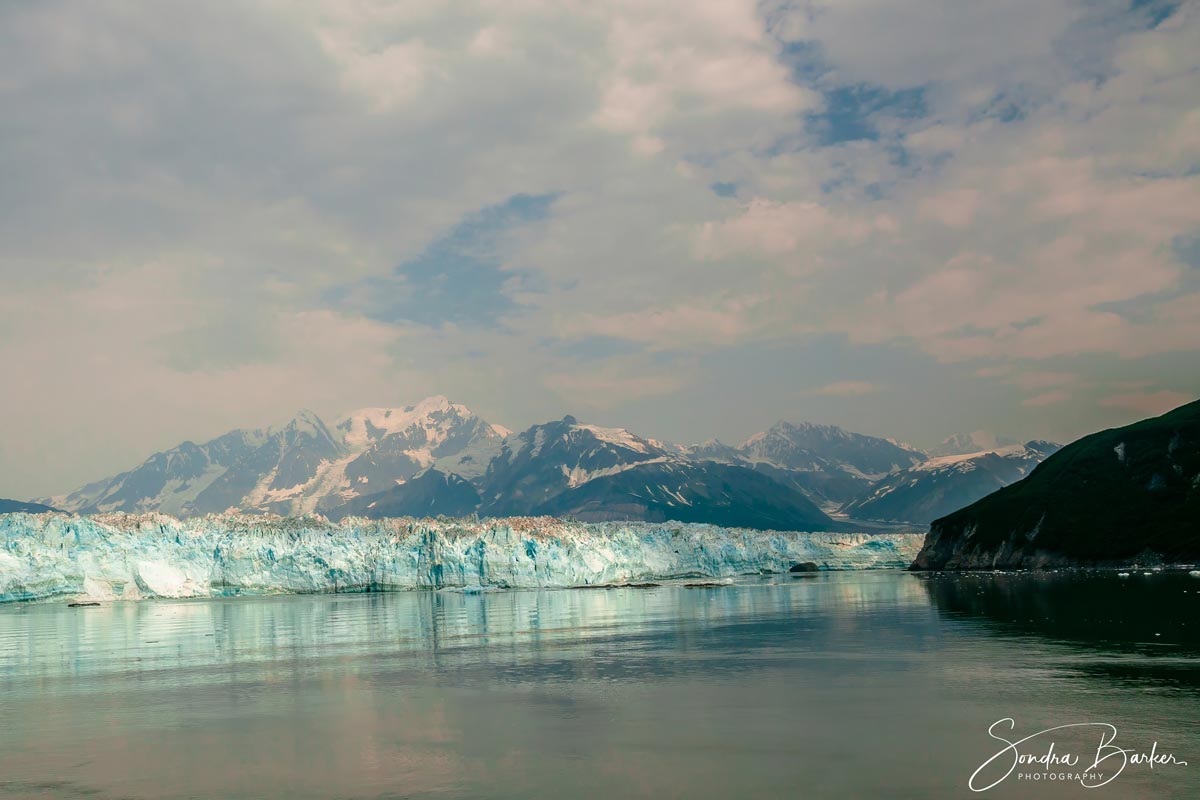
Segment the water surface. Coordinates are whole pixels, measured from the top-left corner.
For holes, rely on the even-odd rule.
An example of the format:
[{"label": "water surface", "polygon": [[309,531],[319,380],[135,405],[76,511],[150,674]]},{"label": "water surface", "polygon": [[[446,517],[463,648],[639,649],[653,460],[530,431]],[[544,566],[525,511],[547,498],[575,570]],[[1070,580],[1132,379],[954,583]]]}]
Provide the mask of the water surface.
[{"label": "water surface", "polygon": [[758,579],[726,587],[342,595],[128,603],[73,610],[60,603],[0,606],[0,797],[126,798],[627,797],[967,797],[970,773],[998,749],[987,726],[1007,716],[1028,733],[1061,724],[1104,721],[1119,729],[1119,745],[1173,752],[1190,766],[1130,766],[1110,785],[1089,791],[1076,784],[1007,780],[983,797],[1200,797],[1200,580],[1183,575],[921,576],[899,572],[844,572]]}]

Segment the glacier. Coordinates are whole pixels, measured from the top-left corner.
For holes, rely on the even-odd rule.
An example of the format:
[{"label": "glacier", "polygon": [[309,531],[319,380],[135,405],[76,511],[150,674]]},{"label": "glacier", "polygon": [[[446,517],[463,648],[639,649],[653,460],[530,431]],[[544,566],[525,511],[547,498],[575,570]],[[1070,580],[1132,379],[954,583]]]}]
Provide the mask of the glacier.
[{"label": "glacier", "polygon": [[207,597],[291,593],[325,593],[424,589],[541,588],[605,585],[696,577],[717,579],[766,572],[785,572],[796,563],[813,562],[823,569],[901,568],[910,565],[923,544],[924,534],[795,533],[732,529],[700,524],[629,522],[583,523],[543,517],[480,520],[347,518],[335,524],[319,516],[288,518],[227,514],[181,520],[157,513],[88,515],[10,513],[0,515],[0,602],[66,598],[101,600]]}]

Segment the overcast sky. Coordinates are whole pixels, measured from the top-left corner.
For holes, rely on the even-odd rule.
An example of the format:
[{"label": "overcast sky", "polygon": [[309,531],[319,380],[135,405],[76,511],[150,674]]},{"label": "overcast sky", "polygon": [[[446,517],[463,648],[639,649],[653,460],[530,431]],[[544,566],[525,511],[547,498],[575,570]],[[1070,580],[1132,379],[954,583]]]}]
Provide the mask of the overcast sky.
[{"label": "overcast sky", "polygon": [[361,405],[403,405],[437,392],[515,429],[566,414],[672,440],[740,440],[780,418],[826,422],[928,445],[962,429],[1063,440],[1160,412],[1200,395],[1200,3],[1121,0],[852,0],[488,1],[0,3],[0,497],[48,495],[136,464],[152,451],[238,427],[279,423],[303,406],[331,419]]}]

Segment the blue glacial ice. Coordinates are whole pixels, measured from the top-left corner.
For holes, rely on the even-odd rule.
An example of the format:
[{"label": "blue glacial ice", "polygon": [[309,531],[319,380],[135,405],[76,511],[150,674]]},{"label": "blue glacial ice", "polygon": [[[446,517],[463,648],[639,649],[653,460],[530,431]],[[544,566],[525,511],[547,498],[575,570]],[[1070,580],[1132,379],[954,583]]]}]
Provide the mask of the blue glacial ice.
[{"label": "blue glacial ice", "polygon": [[97,600],[456,588],[463,589],[557,587],[626,583],[690,577],[724,578],[766,571],[785,572],[796,563],[813,562],[825,569],[903,568],[912,562],[922,544],[923,534],[788,533],[727,529],[701,524],[621,522],[585,524],[549,518],[519,518],[473,521],[434,519],[345,520],[334,524],[320,517],[288,518],[224,515],[182,521],[160,514],[106,514],[91,516],[16,513],[0,515],[0,602],[65,597]]}]

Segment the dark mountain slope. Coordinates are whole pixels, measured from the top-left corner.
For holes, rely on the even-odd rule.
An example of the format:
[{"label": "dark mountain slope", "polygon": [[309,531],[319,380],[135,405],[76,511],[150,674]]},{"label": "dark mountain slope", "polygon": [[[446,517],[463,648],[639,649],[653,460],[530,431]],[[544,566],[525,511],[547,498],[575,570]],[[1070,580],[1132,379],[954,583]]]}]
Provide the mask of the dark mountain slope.
[{"label": "dark mountain slope", "polygon": [[1144,562],[1158,558],[1171,561],[1200,559],[1200,404],[1199,400],[1156,418],[1090,435],[1056,452],[1026,478],[934,522],[914,569],[981,569]]},{"label": "dark mountain slope", "polygon": [[53,508],[42,504],[0,498],[0,513],[15,513],[19,512],[28,513],[43,513],[57,511]]},{"label": "dark mountain slope", "polygon": [[458,475],[443,473],[435,469],[429,469],[404,483],[389,490],[356,498],[330,512],[327,516],[335,521],[348,516],[360,516],[376,519],[389,517],[466,516],[474,512],[480,501],[478,493],[470,483]]},{"label": "dark mountain slope", "polygon": [[704,522],[723,526],[796,531],[838,531],[844,526],[833,521],[801,493],[749,468],[708,462],[701,464],[673,462],[655,462],[632,467],[617,473],[596,478],[560,493],[531,509],[531,514],[575,517],[583,521],[628,520]]}]

